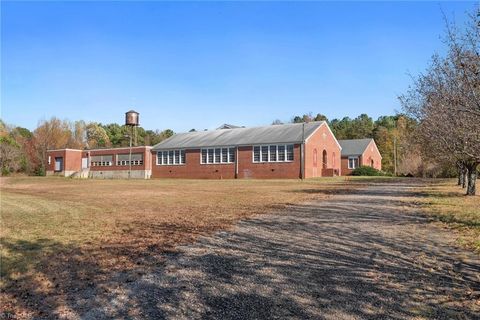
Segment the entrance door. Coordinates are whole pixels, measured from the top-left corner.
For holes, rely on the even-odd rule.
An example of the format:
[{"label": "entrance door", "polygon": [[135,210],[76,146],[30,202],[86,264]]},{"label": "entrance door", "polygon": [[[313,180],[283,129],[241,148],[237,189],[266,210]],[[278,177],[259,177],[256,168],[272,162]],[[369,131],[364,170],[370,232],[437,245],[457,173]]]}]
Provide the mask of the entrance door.
[{"label": "entrance door", "polygon": [[63,171],[63,157],[55,157],[55,168],[54,170],[58,172]]},{"label": "entrance door", "polygon": [[88,158],[82,158],[82,169],[84,169],[88,168]]}]

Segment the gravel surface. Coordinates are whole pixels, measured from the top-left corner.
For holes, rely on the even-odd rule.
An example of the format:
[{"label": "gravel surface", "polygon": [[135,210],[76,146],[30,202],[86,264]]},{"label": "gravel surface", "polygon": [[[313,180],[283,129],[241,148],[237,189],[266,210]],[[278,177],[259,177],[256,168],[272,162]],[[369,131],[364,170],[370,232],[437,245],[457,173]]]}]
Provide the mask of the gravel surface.
[{"label": "gravel surface", "polygon": [[68,318],[98,319],[107,318],[191,319],[446,319],[480,319],[480,256],[457,247],[452,232],[441,228],[419,213],[414,203],[416,185],[410,182],[374,184],[357,190],[340,192],[320,201],[291,206],[284,210],[240,222],[234,229],[201,239],[193,245],[183,247],[168,256],[165,263],[159,263],[157,270],[126,281],[125,275],[119,275],[119,279],[123,279],[116,289],[102,297],[86,302],[90,307],[86,313],[63,313]]}]

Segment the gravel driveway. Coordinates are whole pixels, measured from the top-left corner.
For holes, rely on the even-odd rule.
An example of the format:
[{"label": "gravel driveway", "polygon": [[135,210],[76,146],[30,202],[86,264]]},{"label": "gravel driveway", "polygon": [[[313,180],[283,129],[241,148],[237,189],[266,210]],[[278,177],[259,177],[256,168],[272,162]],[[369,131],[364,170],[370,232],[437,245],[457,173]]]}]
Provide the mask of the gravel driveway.
[{"label": "gravel driveway", "polygon": [[94,319],[103,318],[198,319],[422,319],[480,319],[480,256],[456,247],[451,231],[441,229],[419,213],[413,204],[415,183],[378,183],[356,190],[328,196],[327,200],[292,206],[274,213],[241,222],[231,231],[218,233],[211,237],[205,237],[193,245],[180,248],[179,252],[169,256],[165,265],[159,266],[157,271],[122,285],[108,297],[108,308],[94,308],[81,317]]}]

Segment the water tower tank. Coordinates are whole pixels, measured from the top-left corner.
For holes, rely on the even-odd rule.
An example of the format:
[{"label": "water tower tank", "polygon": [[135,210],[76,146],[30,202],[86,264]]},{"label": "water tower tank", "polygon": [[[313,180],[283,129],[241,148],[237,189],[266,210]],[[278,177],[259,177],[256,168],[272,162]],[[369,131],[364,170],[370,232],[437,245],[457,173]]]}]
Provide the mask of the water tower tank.
[{"label": "water tower tank", "polygon": [[129,110],[131,111],[126,112],[125,123],[125,125],[130,126],[138,126],[139,124],[139,113],[133,110]]}]

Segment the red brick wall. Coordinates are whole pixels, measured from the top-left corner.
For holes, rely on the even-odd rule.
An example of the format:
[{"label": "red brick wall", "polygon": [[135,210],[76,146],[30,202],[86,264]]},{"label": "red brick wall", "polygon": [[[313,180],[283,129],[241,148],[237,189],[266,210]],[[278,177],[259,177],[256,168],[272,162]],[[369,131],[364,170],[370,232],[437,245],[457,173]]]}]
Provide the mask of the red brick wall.
[{"label": "red brick wall", "polygon": [[[54,171],[55,167],[55,157],[63,157],[63,171],[76,171],[80,170],[81,166],[81,156],[82,152],[79,150],[74,150],[62,149],[64,150],[48,151],[47,152],[46,167],[46,171]],[[48,157],[50,157],[50,165],[48,162]]]},{"label": "red brick wall", "polygon": [[[129,154],[129,148],[120,148],[116,149],[103,149],[85,151],[62,149],[64,150],[50,151],[47,152],[46,169],[48,171],[54,171],[55,161],[55,157],[63,157],[65,171],[80,171],[83,157],[93,156],[102,155],[113,155],[113,166],[94,166],[89,169],[93,171],[118,170],[128,170],[130,166],[116,166],[116,154]],[[149,148],[141,147],[132,147],[132,153],[143,153],[144,160],[142,165],[138,165],[132,166],[132,169],[137,170],[150,170],[152,165],[152,156]],[[51,156],[51,163],[48,165],[48,156]]]},{"label": "red brick wall", "polygon": [[[374,164],[373,168],[381,170],[381,155],[378,150],[374,141],[371,141],[364,152],[359,158],[359,165],[366,166],[371,166],[371,161],[373,158]],[[348,169],[348,157],[342,157],[342,175],[350,175],[353,170]]]},{"label": "red brick wall", "polygon": [[[65,164],[65,150],[60,150],[58,151],[47,151],[47,159],[45,160],[46,166],[46,171],[54,171],[55,167],[55,158],[58,157],[62,157],[64,160],[64,166]],[[48,159],[50,156],[50,164],[48,163]]]},{"label": "red brick wall", "polygon": [[[191,149],[185,151],[186,165],[156,165],[156,153],[153,153],[152,160],[152,178],[180,178],[203,179],[231,179],[235,178],[235,163],[229,164],[200,164],[200,158],[201,154],[199,149]],[[295,144],[294,151],[294,161],[282,163],[253,163],[252,158],[252,146],[238,147],[238,178],[255,178],[259,179],[278,178],[300,178],[300,146]]]},{"label": "red brick wall", "polygon": [[253,150],[251,146],[243,147],[239,147],[239,178],[271,179],[287,178],[288,179],[297,179],[301,177],[300,174],[301,169],[300,164],[300,145],[294,145],[294,161],[290,162],[253,163],[252,154]]},{"label": "red brick wall", "polygon": [[348,169],[348,157],[342,157],[341,161],[342,171],[342,175],[350,175],[352,171],[351,169]]},{"label": "red brick wall", "polygon": [[67,171],[77,171],[81,170],[81,158],[82,152],[78,150],[66,150],[65,152],[64,165],[64,170]]},{"label": "red brick wall", "polygon": [[185,151],[185,165],[157,165],[156,151],[152,153],[152,178],[175,178],[208,179],[223,179],[234,178],[235,170],[235,164],[200,164],[200,158],[201,154],[199,149],[191,149]]},{"label": "red brick wall", "polygon": [[381,156],[378,150],[374,141],[372,140],[362,155],[361,160],[361,164],[364,166],[371,166],[372,162],[373,159],[373,167],[378,170],[381,170]]},{"label": "red brick wall", "polygon": [[[340,160],[341,154],[341,150],[334,136],[328,128],[326,124],[324,124],[312,135],[307,139],[305,149],[305,177],[308,178],[322,176],[323,160],[323,152],[325,149],[327,158],[326,165],[326,169],[336,169],[341,175],[341,165]],[[324,172],[332,172],[328,170]]]}]

